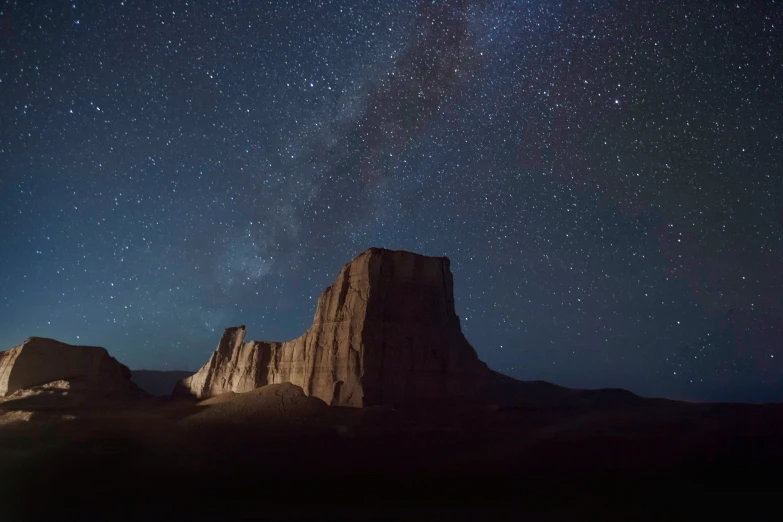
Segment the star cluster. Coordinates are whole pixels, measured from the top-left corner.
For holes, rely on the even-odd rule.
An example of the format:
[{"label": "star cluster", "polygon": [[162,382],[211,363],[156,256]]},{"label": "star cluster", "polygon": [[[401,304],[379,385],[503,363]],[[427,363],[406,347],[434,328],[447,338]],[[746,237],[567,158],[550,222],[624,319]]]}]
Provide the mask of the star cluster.
[{"label": "star cluster", "polygon": [[351,257],[373,245],[450,257],[458,310],[466,336],[490,367],[521,379],[542,379],[577,387],[624,387],[643,394],[702,400],[780,400],[783,395],[783,73],[783,5],[778,2],[570,1],[520,0],[352,1],[250,1],[119,0],[110,2],[6,1],[0,10],[0,348],[8,348],[33,335],[104,346],[132,368],[195,369],[205,362],[225,327],[247,323],[251,339],[289,340],[309,326],[318,296]]}]

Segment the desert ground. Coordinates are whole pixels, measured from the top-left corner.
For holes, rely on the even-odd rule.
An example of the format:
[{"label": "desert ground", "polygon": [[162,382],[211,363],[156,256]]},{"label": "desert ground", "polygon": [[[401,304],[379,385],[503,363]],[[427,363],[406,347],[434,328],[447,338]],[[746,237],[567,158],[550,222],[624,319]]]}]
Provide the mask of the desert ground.
[{"label": "desert ground", "polygon": [[272,385],[241,394],[228,393],[202,401],[141,396],[133,399],[94,396],[74,382],[37,388],[4,398],[0,404],[0,513],[2,520],[434,520],[702,520],[708,515],[736,512],[745,517],[761,513],[779,497],[783,472],[783,407],[776,405],[695,404],[643,399],[619,390],[580,392],[580,402],[555,400],[561,389],[545,383],[522,383],[525,399],[489,404],[444,401],[401,408],[379,407],[361,409],[329,406],[290,384]]}]

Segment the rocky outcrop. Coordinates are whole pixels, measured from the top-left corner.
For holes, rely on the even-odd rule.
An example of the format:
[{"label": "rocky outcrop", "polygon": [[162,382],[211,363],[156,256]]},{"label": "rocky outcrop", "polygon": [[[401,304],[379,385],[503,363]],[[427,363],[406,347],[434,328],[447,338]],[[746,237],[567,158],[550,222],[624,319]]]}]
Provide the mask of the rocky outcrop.
[{"label": "rocky outcrop", "polygon": [[74,346],[51,339],[36,337],[31,337],[21,345],[6,351],[0,352],[0,397],[7,396],[21,390],[60,380],[68,381],[75,380],[89,384],[90,389],[103,392],[125,392],[135,390],[135,386],[130,381],[131,373],[129,369],[110,356],[104,347]]},{"label": "rocky outcrop", "polygon": [[454,308],[453,281],[448,259],[444,257],[428,257],[408,252],[371,249],[359,255],[343,268],[333,285],[326,289],[319,299],[312,326],[301,337],[289,342],[244,342],[245,326],[230,328],[224,332],[217,349],[203,368],[178,384],[175,394],[204,398],[228,392],[245,392],[268,384],[291,383],[302,388],[305,394],[317,397],[329,404],[359,407],[385,404],[394,405],[432,399],[469,397],[476,393],[491,373],[464,337]]}]

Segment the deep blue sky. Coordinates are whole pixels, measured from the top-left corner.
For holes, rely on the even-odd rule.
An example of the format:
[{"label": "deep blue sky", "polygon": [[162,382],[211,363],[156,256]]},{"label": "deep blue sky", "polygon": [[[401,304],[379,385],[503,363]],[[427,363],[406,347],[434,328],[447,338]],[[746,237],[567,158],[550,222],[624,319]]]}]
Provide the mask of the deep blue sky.
[{"label": "deep blue sky", "polygon": [[0,349],[10,348],[32,335],[106,347],[131,368],[196,369],[205,362],[225,327],[247,323],[250,339],[287,340],[300,335],[310,323],[318,295],[354,255],[373,245],[450,257],[455,278],[457,307],[466,335],[489,366],[512,376],[582,387],[621,386],[643,394],[703,400],[781,400],[783,396],[783,58],[783,4],[777,2],[581,1],[192,1],[30,2],[3,2],[0,22]]}]

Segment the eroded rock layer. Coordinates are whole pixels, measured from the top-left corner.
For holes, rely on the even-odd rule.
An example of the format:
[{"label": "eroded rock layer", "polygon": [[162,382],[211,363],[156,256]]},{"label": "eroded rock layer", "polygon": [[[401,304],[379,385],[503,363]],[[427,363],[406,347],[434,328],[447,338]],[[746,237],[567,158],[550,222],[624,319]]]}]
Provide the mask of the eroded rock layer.
[{"label": "eroded rock layer", "polygon": [[104,348],[100,347],[70,345],[52,339],[37,337],[31,337],[21,345],[6,351],[0,352],[0,397],[6,396],[20,390],[60,380],[77,380],[89,383],[95,389],[109,392],[118,391],[129,391],[136,388],[130,382],[131,373],[129,369],[110,356]]},{"label": "eroded rock layer", "polygon": [[175,393],[193,395],[202,398],[229,392],[244,392],[268,384],[291,383],[301,387],[307,395],[317,397],[332,405],[361,406],[410,403],[421,400],[472,396],[488,377],[489,371],[462,334],[459,321],[454,309],[453,281],[448,258],[428,257],[409,252],[369,249],[344,266],[336,280],[320,297],[312,326],[300,338],[287,342],[244,342],[245,326],[226,329],[208,363],[191,377],[180,382]]}]

